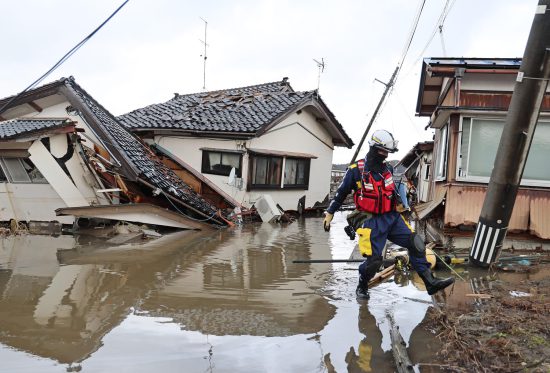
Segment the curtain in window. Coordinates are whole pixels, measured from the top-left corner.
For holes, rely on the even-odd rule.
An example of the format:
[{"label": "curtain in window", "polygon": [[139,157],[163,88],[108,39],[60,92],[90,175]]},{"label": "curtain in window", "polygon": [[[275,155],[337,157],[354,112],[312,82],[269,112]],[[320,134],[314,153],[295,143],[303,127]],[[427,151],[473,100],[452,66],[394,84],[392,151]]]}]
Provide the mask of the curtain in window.
[{"label": "curtain in window", "polygon": [[550,181],[550,168],[548,164],[550,157],[550,122],[538,122],[532,142],[523,175],[523,179],[529,179]]},{"label": "curtain in window", "polygon": [[[479,177],[490,178],[505,122],[503,119],[502,119],[463,118],[459,177]],[[550,169],[547,165],[550,154],[550,122],[538,122],[532,142],[523,175],[523,180],[535,180],[550,181]]]},{"label": "curtain in window", "polygon": [[255,185],[264,185],[279,186],[281,182],[282,168],[282,158],[276,157],[271,157],[255,156],[253,160],[253,179],[252,183]]},{"label": "curtain in window", "polygon": [[255,157],[253,164],[253,175],[254,175],[252,183],[254,184],[261,185],[265,185],[267,182],[267,167],[268,159],[264,157]]},{"label": "curtain in window", "polygon": [[209,165],[211,169],[216,169],[215,165],[216,166],[218,166],[222,164],[221,157],[221,153],[213,152],[208,152],[208,155]]},{"label": "curtain in window", "polygon": [[222,160],[222,164],[226,165],[232,168],[234,167],[237,171],[239,169],[240,161],[240,154],[236,154],[226,153],[223,156]]},{"label": "curtain in window", "polygon": [[294,159],[288,159],[287,157],[285,164],[285,171],[284,184],[287,185],[292,184],[296,184],[297,179],[298,165],[298,160]]}]

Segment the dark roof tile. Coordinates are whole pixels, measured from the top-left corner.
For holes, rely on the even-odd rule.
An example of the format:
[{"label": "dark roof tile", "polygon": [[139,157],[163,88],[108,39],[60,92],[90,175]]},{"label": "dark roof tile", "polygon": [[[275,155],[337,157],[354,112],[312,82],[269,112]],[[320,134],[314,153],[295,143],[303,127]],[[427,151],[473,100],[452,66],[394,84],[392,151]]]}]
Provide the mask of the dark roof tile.
[{"label": "dark roof tile", "polygon": [[70,124],[66,119],[46,119],[24,118],[19,118],[17,119],[8,120],[0,122],[0,140],[4,140],[13,139],[23,135],[27,135],[32,133],[44,131],[66,126]]},{"label": "dark roof tile", "polygon": [[[200,131],[243,132],[252,134],[273,121],[293,107],[312,97],[314,91],[295,92],[286,81],[282,81],[232,89],[183,95],[178,95],[167,102],[148,106],[131,112],[118,117],[119,121],[126,127],[130,129],[164,128],[169,129],[175,128],[185,130]],[[163,122],[159,126],[159,119]]]}]

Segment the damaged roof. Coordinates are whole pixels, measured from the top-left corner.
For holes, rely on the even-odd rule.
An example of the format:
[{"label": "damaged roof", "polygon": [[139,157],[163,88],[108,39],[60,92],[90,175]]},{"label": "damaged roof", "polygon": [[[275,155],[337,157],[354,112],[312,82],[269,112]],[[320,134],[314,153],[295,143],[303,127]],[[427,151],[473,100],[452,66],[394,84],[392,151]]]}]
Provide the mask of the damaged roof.
[{"label": "damaged roof", "polygon": [[74,123],[66,119],[51,119],[19,118],[0,122],[0,140],[9,140],[17,138],[23,135],[29,135],[74,125],[72,124]]},{"label": "damaged roof", "polygon": [[[20,104],[30,102],[38,97],[62,93],[101,140],[103,145],[111,154],[118,169],[126,178],[132,181],[138,181],[142,180],[178,199],[193,210],[205,216],[213,217],[217,212],[215,208],[187,185],[169,168],[163,164],[141,140],[122,126],[112,114],[103,107],[75,82],[73,77],[61,79],[29,91],[14,100],[8,107],[13,107]],[[12,97],[0,100],[0,105],[10,101]],[[213,220],[220,221],[214,217]]]},{"label": "damaged roof", "polygon": [[422,65],[420,83],[416,107],[416,116],[431,116],[433,112],[439,104],[444,86],[449,78],[453,78],[475,70],[479,72],[493,73],[497,71],[512,73],[520,68],[522,60],[521,58],[467,58],[445,57],[434,57],[430,58],[424,58]]},{"label": "damaged roof", "polygon": [[194,133],[214,133],[230,135],[241,135],[252,137],[267,127],[280,121],[288,114],[309,105],[316,107],[332,124],[330,131],[335,145],[351,147],[353,143],[333,114],[315,91],[295,92],[285,78],[281,81],[238,88],[182,95],[175,94],[175,97],[164,103],[150,105],[118,117],[121,123],[132,131],[147,130],[175,130]]}]

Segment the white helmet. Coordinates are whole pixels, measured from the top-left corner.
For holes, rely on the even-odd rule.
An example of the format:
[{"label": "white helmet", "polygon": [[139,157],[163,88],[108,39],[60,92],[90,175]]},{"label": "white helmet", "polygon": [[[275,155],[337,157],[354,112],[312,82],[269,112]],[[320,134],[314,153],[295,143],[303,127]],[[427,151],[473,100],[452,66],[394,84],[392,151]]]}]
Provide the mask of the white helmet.
[{"label": "white helmet", "polygon": [[398,141],[396,141],[391,133],[385,130],[376,130],[372,135],[371,140],[367,141],[371,147],[379,148],[387,151],[391,153],[398,151],[397,147]]}]

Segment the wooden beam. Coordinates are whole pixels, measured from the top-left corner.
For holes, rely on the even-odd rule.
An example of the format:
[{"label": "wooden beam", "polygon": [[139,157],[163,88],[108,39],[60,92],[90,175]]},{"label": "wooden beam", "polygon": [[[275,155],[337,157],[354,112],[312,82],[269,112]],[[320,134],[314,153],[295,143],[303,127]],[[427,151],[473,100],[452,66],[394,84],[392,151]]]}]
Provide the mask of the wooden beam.
[{"label": "wooden beam", "polygon": [[38,112],[42,112],[43,110],[43,108],[41,107],[33,101],[29,101],[31,102],[26,103],[30,106],[36,111]]},{"label": "wooden beam", "polygon": [[424,91],[439,92],[441,89],[441,85],[425,85],[423,88]]}]

